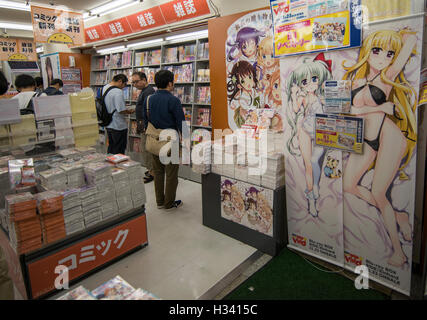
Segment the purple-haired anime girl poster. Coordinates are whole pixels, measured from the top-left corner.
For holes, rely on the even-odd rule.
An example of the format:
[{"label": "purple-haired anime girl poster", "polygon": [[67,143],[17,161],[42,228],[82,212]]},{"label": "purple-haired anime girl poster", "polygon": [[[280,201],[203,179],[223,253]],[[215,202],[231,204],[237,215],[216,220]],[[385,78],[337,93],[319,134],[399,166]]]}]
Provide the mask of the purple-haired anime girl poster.
[{"label": "purple-haired anime girl poster", "polygon": [[247,126],[257,126],[258,122],[259,109],[267,109],[274,110],[269,129],[280,133],[283,129],[282,112],[283,114],[280,84],[280,76],[279,59],[274,58],[271,10],[260,10],[248,14],[235,21],[227,30],[228,35],[225,47],[226,51],[226,59],[228,118],[229,127],[233,130]]}]

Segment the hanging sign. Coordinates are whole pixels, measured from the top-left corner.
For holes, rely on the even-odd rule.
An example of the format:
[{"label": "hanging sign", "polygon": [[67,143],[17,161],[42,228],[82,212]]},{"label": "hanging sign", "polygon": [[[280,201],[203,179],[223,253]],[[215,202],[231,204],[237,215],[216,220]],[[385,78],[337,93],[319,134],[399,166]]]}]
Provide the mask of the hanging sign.
[{"label": "hanging sign", "polygon": [[327,1],[307,0],[271,0],[270,3],[273,21],[274,43],[274,53],[275,57],[281,57],[298,54],[330,50],[355,47],[361,46],[361,13],[360,0],[331,0]]},{"label": "hanging sign", "polygon": [[177,0],[160,5],[160,9],[165,19],[167,24],[168,24],[193,18],[203,15],[209,14],[210,10],[206,0]]},{"label": "hanging sign", "polygon": [[157,6],[146,10],[129,16],[127,16],[127,20],[133,32],[137,32],[161,26],[166,24],[159,6]]},{"label": "hanging sign", "polygon": [[82,14],[66,11],[35,6],[31,6],[31,10],[34,38],[35,42],[44,43],[58,43],[70,45],[82,45],[84,42],[84,27]]},{"label": "hanging sign", "polygon": [[8,38],[0,38],[0,61],[37,61],[36,47],[34,42],[31,40],[18,39]]}]

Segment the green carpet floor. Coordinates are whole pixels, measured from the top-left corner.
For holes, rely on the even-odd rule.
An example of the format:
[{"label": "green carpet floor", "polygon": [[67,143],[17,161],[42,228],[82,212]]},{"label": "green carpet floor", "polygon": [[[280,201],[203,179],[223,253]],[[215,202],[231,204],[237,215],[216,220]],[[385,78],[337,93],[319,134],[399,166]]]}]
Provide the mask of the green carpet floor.
[{"label": "green carpet floor", "polygon": [[264,299],[271,300],[286,299],[293,300],[386,300],[390,297],[372,289],[363,290],[357,290],[354,285],[354,282],[339,273],[328,270],[324,267],[308,261],[301,256],[285,248],[274,258],[232,292],[223,299],[226,300],[260,300]]}]

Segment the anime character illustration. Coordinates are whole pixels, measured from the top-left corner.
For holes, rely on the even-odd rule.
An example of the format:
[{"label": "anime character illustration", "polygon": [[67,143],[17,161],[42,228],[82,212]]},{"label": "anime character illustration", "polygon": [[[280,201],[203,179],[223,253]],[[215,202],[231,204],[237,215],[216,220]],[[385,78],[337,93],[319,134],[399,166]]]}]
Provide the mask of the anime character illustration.
[{"label": "anime character illustration", "polygon": [[274,72],[279,71],[279,59],[274,58],[274,51],[272,35],[262,39],[259,45],[259,49],[257,55],[256,69],[258,80],[260,83],[260,89],[262,91],[270,85],[271,80],[270,80]]},{"label": "anime character illustration", "polygon": [[315,114],[323,112],[320,96],[323,91],[322,86],[325,80],[331,79],[331,60],[325,61],[323,53],[319,53],[312,61],[305,59],[302,64],[295,69],[290,75],[286,90],[287,90],[288,102],[294,114],[293,119],[287,119],[292,129],[291,137],[287,143],[287,147],[290,154],[295,155],[299,155],[294,150],[298,148],[295,145],[295,138],[298,138],[298,147],[304,163],[306,185],[305,196],[308,202],[308,212],[314,217],[318,217],[318,210],[316,206],[317,199],[319,198],[319,185],[321,173],[321,164],[319,163],[324,153],[324,148],[314,146]]},{"label": "anime character illustration", "polygon": [[260,96],[258,95],[256,90],[258,83],[254,67],[248,61],[238,61],[233,67],[229,77],[230,79],[227,84],[227,89],[230,109],[234,110],[234,120],[238,128],[239,128],[245,123],[249,109],[255,109],[261,106]]},{"label": "anime character illustration", "polygon": [[256,230],[266,234],[271,231],[272,221],[272,211],[271,206],[263,195],[261,191],[256,188],[252,186],[246,191],[245,196],[246,196],[245,205],[248,221],[254,226]]},{"label": "anime character illustration", "polygon": [[333,179],[340,178],[342,175],[342,173],[340,169],[338,169],[339,161],[339,160],[333,157],[328,155],[326,161],[326,163],[324,169],[324,173],[326,177]]},{"label": "anime character illustration", "polygon": [[238,60],[243,61],[247,61],[252,64],[256,62],[257,56],[258,47],[260,42],[260,37],[264,36],[264,33],[252,27],[242,27],[236,35],[236,39],[234,43],[230,42],[227,42],[227,45],[231,47],[231,48],[227,55],[227,60],[229,62]]},{"label": "anime character illustration", "polygon": [[223,211],[228,217],[229,215],[231,220],[236,222],[240,222],[242,218],[244,210],[244,201],[239,191],[235,186],[236,182],[233,182],[228,179],[225,179],[221,186],[222,193],[221,191],[221,199]]},{"label": "anime character illustration", "polygon": [[270,80],[266,89],[267,100],[266,107],[278,110],[282,108],[281,88],[280,85],[280,70],[277,70],[271,75]]},{"label": "anime character illustration", "polygon": [[[386,262],[392,266],[401,267],[408,261],[399,238],[399,231],[405,241],[412,241],[412,230],[407,212],[401,212],[394,209],[387,194],[397,175],[402,180],[409,179],[404,170],[413,156],[416,143],[416,131],[417,127],[415,110],[416,104],[416,92],[406,79],[403,71],[411,56],[415,51],[417,40],[415,33],[406,28],[399,31],[387,30],[381,30],[371,33],[362,43],[357,62],[351,66],[346,65],[344,60],[343,67],[346,71],[344,78],[352,80],[352,113],[364,118],[365,124],[364,153],[360,155],[351,153],[344,171],[343,186],[344,192],[352,194],[378,209],[382,217],[392,245],[393,252]],[[370,188],[361,185],[360,181],[368,171],[373,168],[372,184]]]}]

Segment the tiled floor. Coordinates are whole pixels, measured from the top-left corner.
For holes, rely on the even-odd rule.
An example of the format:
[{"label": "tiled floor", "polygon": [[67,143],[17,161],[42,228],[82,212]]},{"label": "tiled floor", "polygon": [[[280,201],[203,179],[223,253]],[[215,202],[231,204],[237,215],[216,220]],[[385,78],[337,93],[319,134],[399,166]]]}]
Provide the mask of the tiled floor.
[{"label": "tiled floor", "polygon": [[[172,213],[157,209],[154,196],[154,183],[145,184],[148,202],[146,206],[149,245],[99,272],[83,280],[70,288],[82,285],[91,290],[117,275],[121,276],[134,287],[144,289],[163,299],[181,299],[188,300],[201,298],[206,299],[214,299],[219,292],[212,289],[220,283],[225,288],[228,284],[223,281],[231,282],[240,276],[239,271],[243,264],[250,264],[252,259],[258,254],[256,249],[202,225],[201,185],[187,180],[180,179],[177,195],[177,199],[183,199],[184,205]],[[51,298],[54,299],[65,292]]]}]

